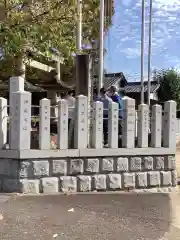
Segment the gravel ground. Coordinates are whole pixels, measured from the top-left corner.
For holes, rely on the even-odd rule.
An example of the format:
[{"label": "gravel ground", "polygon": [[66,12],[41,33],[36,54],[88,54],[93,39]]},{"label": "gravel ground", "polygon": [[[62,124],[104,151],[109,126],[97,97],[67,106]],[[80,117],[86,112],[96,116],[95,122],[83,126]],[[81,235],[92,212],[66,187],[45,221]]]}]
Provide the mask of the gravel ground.
[{"label": "gravel ground", "polygon": [[154,240],[163,239],[176,240],[180,239],[180,222],[176,221],[173,215],[173,206],[178,203],[176,211],[180,212],[180,194],[176,193],[176,203],[172,203],[172,198],[167,194],[142,194],[129,193],[125,194],[100,194],[66,195],[42,196],[13,196],[8,199],[0,195],[0,204],[0,209],[3,219],[0,218],[0,239],[7,240],[48,240],[52,239],[63,240],[92,240],[120,240],[118,239],[127,240]]}]

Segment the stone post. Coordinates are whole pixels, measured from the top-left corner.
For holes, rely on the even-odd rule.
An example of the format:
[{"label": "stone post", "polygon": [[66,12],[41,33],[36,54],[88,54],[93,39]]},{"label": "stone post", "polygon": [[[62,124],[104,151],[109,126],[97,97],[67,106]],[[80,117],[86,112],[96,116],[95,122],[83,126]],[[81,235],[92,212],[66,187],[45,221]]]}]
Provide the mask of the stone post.
[{"label": "stone post", "polygon": [[98,101],[94,103],[92,117],[92,147],[95,148],[102,148],[103,146],[103,103]]},{"label": "stone post", "polygon": [[122,146],[125,148],[134,148],[135,146],[135,100],[128,97],[124,97],[123,99],[124,113],[122,124]]},{"label": "stone post", "polygon": [[137,128],[138,124],[138,115],[136,110],[135,112],[135,137],[137,137],[138,127]]},{"label": "stone post", "polygon": [[111,148],[118,148],[118,135],[119,119],[119,107],[117,103],[113,102],[109,102],[108,113],[108,147]]},{"label": "stone post", "polygon": [[87,148],[88,144],[88,110],[87,97],[82,95],[80,95],[76,97],[76,103],[75,118],[74,137],[74,146],[76,149]]},{"label": "stone post", "polygon": [[151,147],[157,147],[157,148],[161,147],[162,131],[162,106],[158,105],[153,105],[152,108],[151,125]]},{"label": "stone post", "polygon": [[50,149],[50,100],[45,98],[40,101],[40,118],[39,135],[39,148],[42,149]]},{"label": "stone post", "polygon": [[11,135],[10,144],[10,149],[14,149],[21,150],[30,149],[31,129],[31,93],[24,91],[20,91],[12,93],[12,109],[11,130],[10,137]]},{"label": "stone post", "polygon": [[8,118],[7,109],[7,99],[0,97],[0,149],[4,148],[6,143],[7,143],[7,116]]},{"label": "stone post", "polygon": [[[9,122],[11,122],[11,114],[12,98],[12,93],[15,92],[20,91],[24,91],[24,81],[25,81],[23,77],[17,76],[18,77],[14,76],[16,77],[10,77],[9,82],[9,115],[10,119],[9,117]],[[11,132],[11,124],[9,124],[9,142],[11,138],[10,134]]]},{"label": "stone post", "polygon": [[51,122],[55,122],[53,121],[57,122],[58,114],[58,105],[57,107],[59,100],[60,102],[61,97],[60,99],[60,95],[59,97],[56,92],[52,91],[47,91],[47,98],[50,99],[50,105],[54,107],[51,107],[50,112],[50,113],[52,120]]},{"label": "stone post", "polygon": [[166,101],[164,105],[164,109],[163,126],[163,147],[176,148],[176,102],[174,101]]},{"label": "stone post", "polygon": [[9,81],[9,104],[11,107],[12,99],[11,101],[12,97],[12,93],[16,92],[17,91],[24,91],[24,78],[19,76],[17,77],[11,77]]},{"label": "stone post", "polygon": [[92,134],[91,136],[92,128],[92,118],[93,98],[93,85],[92,78],[93,80],[92,73],[92,56],[88,54],[77,54],[76,57],[76,96],[79,95],[83,95],[88,97],[88,147],[91,147],[92,141]]},{"label": "stone post", "polygon": [[57,139],[57,148],[60,149],[68,149],[68,104],[67,100],[66,100],[63,99],[58,102],[58,119],[57,128],[58,132]]},{"label": "stone post", "polygon": [[149,126],[149,109],[148,105],[144,104],[140,104],[138,108],[138,130],[137,134],[138,140],[138,147],[143,148],[147,148],[148,146],[148,142]]}]

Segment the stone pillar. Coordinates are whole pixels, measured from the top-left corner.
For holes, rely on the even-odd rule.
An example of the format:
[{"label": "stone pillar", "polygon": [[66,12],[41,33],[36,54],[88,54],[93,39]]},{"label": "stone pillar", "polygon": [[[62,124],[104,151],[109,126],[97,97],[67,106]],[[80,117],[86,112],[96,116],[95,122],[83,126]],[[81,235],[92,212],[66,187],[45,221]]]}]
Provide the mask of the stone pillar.
[{"label": "stone pillar", "polygon": [[111,148],[118,148],[118,138],[119,116],[119,107],[117,103],[113,102],[109,102],[108,113],[108,147]]},{"label": "stone pillar", "polygon": [[80,95],[76,97],[76,102],[75,119],[74,136],[74,146],[76,149],[87,148],[88,144],[88,110],[87,101],[87,97],[82,95]]},{"label": "stone pillar", "polygon": [[50,149],[50,100],[45,98],[40,101],[40,118],[39,135],[39,148],[42,149]]},{"label": "stone pillar", "polygon": [[164,105],[164,109],[163,126],[163,147],[176,148],[176,102],[174,101],[166,101]]},{"label": "stone pillar", "polygon": [[57,148],[60,149],[68,149],[68,104],[67,100],[62,99],[62,100],[59,101],[58,106],[58,116],[57,133],[58,131],[57,138]]},{"label": "stone pillar", "polygon": [[98,101],[94,103],[92,117],[92,147],[97,149],[98,148],[102,148],[103,146],[103,103]]},{"label": "stone pillar", "polygon": [[158,105],[153,105],[152,108],[151,125],[151,147],[157,147],[157,148],[161,147],[162,131],[162,106]]},{"label": "stone pillar", "polygon": [[7,99],[0,97],[0,149],[4,148],[7,142],[7,116],[8,118],[7,109]]},{"label": "stone pillar", "polygon": [[54,91],[47,91],[47,98],[50,99],[50,105],[53,105],[53,107],[51,107],[50,112],[50,116],[51,116],[53,121],[57,121],[58,115],[58,106],[56,106],[60,100],[60,97],[58,97],[56,92]]},{"label": "stone pillar", "polygon": [[143,148],[147,148],[148,146],[148,142],[149,126],[149,109],[148,105],[144,104],[140,104],[138,108],[138,130],[137,134],[138,140],[138,147]]},{"label": "stone pillar", "polygon": [[[14,76],[16,77],[10,77],[9,82],[9,112],[10,122],[11,120],[11,107],[13,103],[12,102],[12,93],[19,91],[24,91],[24,81],[25,81],[23,77],[17,76],[18,77]],[[10,134],[11,132],[11,124],[9,124],[9,142],[11,138]]]},{"label": "stone pillar", "polygon": [[122,146],[125,148],[134,148],[135,146],[135,100],[128,97],[124,97],[123,99],[124,113],[122,124]]},{"label": "stone pillar", "polygon": [[137,128],[138,124],[138,115],[136,110],[135,112],[135,137],[137,137],[138,127]]},{"label": "stone pillar", "polygon": [[12,113],[11,126],[11,130],[10,137],[11,135],[10,144],[10,149],[14,149],[21,150],[30,149],[31,129],[31,93],[24,91],[20,91],[12,93]]},{"label": "stone pillar", "polygon": [[19,76],[20,77],[11,77],[9,81],[9,104],[11,107],[12,100],[11,102],[12,97],[12,93],[16,92],[17,91],[24,91],[24,78]]},{"label": "stone pillar", "polygon": [[92,118],[93,98],[93,86],[92,79],[93,81],[92,72],[92,57],[88,54],[80,54],[76,56],[76,96],[79,95],[83,95],[88,97],[88,146],[91,147],[92,142],[92,138],[91,134],[92,130]]}]

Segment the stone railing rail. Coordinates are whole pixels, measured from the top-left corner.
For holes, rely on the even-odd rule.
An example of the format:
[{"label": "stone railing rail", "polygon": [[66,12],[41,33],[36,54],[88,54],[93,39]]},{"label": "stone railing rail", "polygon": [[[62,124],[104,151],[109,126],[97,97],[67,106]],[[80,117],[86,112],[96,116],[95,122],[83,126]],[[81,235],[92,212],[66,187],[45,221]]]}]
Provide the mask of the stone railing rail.
[{"label": "stone railing rail", "polygon": [[[166,147],[175,147],[176,123],[176,103],[173,101],[167,101],[164,105],[164,111],[163,122],[162,119],[162,108],[159,104],[152,107],[150,137],[151,141],[149,145],[149,107],[145,104],[140,104],[137,113],[138,117],[138,121],[136,125],[135,99],[124,97],[123,102],[124,110],[123,108],[122,131],[122,148],[135,148],[135,139],[137,134],[137,146],[140,148],[146,148],[151,147],[155,148]],[[94,102],[92,114],[90,135],[91,140],[91,144],[89,144],[88,131],[88,112],[87,97],[82,95],[76,97],[76,104],[74,122],[74,149],[84,149],[89,147],[97,149],[103,148],[103,104],[100,102]],[[31,93],[24,91],[18,91],[13,93],[12,94],[12,104],[10,112],[11,118],[10,125],[10,133],[9,148],[16,150],[29,150],[31,145]],[[44,150],[50,150],[50,117],[51,107],[49,99],[43,99],[40,101],[39,130],[39,149]],[[60,100],[58,107],[57,130],[57,148],[63,150],[68,148],[68,102],[65,100]],[[118,104],[113,102],[109,104],[108,133],[108,148],[118,148],[118,125],[119,113]],[[7,100],[3,98],[0,98],[0,104],[1,114],[0,122],[1,126],[0,139],[0,147],[3,148],[7,140],[7,124],[8,120],[7,115]]]}]

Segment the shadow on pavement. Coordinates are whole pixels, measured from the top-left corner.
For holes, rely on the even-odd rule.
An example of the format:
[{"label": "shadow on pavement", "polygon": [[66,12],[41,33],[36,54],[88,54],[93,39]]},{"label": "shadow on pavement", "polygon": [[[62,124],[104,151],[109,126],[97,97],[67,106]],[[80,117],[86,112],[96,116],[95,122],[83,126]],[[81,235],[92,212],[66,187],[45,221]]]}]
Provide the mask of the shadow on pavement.
[{"label": "shadow on pavement", "polygon": [[[140,239],[157,240],[162,238],[169,230],[171,223],[171,201],[168,194],[135,194],[128,193],[126,194],[93,194],[73,195],[35,196],[24,196],[16,197],[0,206],[4,215],[4,219],[0,224],[0,239],[7,240],[13,239],[24,240],[31,240],[35,239],[40,240],[48,240],[53,239],[53,235],[58,234],[55,239],[62,240],[73,240],[77,239],[82,240],[109,240],[124,239],[135,240]],[[70,212],[67,210],[74,208]]]}]

